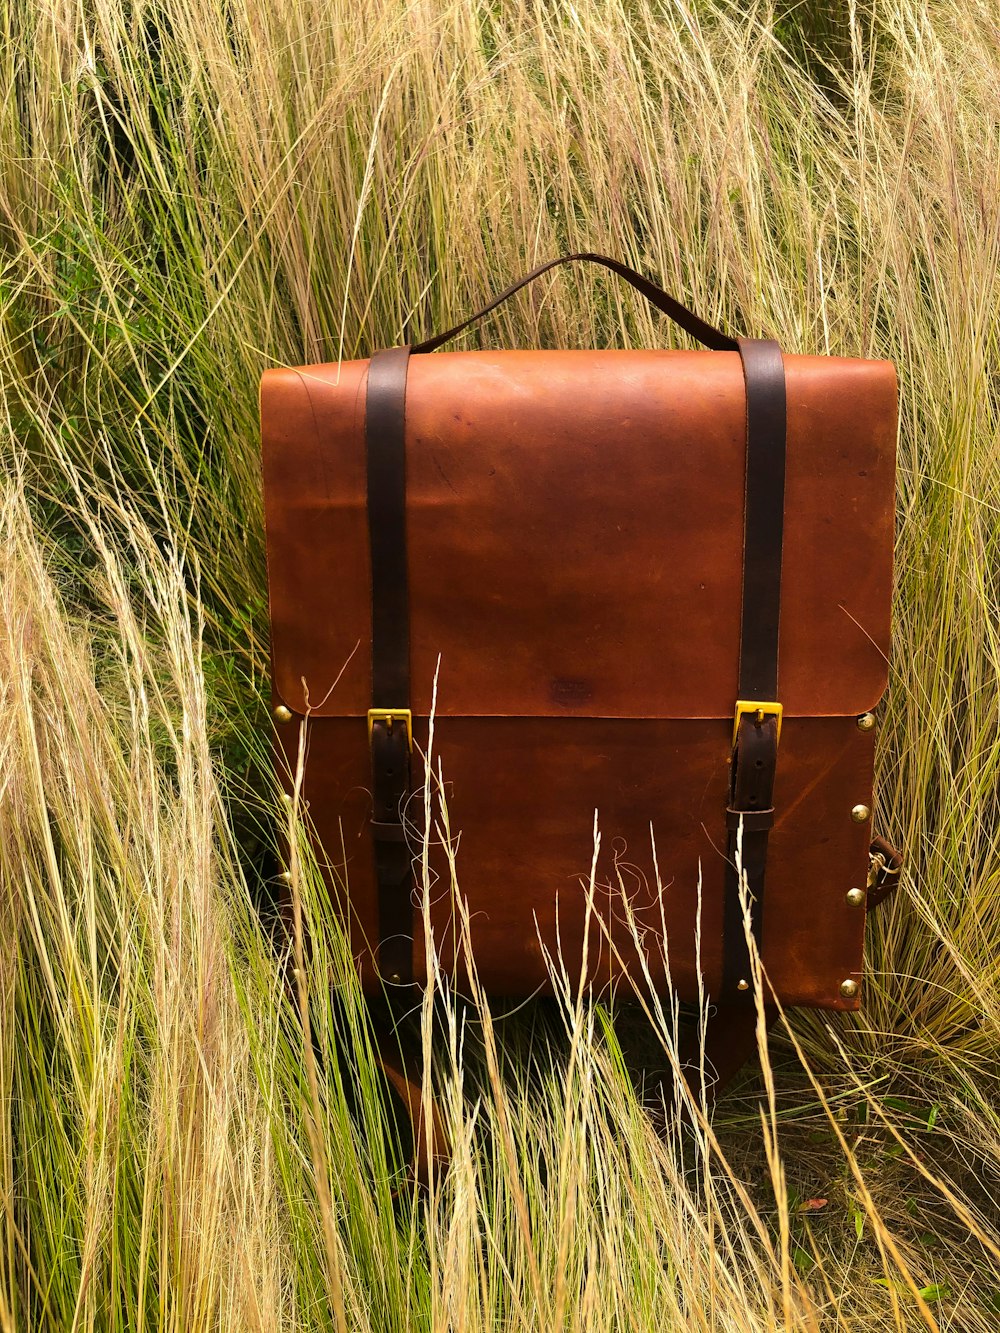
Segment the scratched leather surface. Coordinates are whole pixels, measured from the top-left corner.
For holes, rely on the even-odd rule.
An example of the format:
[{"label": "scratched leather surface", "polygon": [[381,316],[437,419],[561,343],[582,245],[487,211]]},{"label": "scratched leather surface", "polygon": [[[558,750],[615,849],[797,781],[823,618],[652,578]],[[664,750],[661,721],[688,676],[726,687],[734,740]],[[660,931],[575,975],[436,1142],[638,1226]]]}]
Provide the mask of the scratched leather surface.
[{"label": "scratched leather surface", "polygon": [[[738,353],[695,351],[440,352],[411,358],[407,393],[408,530],[413,711],[427,712],[440,654],[439,713],[454,716],[725,717],[733,713],[739,645],[745,434],[744,386]],[[896,415],[896,375],[890,362],[786,355],[788,434],[785,534],[779,674],[782,700],[789,715],[845,715],[870,709],[885,689],[889,626]],[[370,703],[370,581],[365,506],[364,424],[366,361],[264,373],[261,397],[267,539],[276,694],[291,708],[325,716],[362,716]]]},{"label": "scratched leather surface", "polygon": [[[643,970],[631,940],[618,879],[619,872],[640,930],[647,932],[647,964],[654,987],[666,989],[660,943],[666,923],[673,985],[683,999],[697,999],[699,962],[710,992],[721,976],[724,827],[731,723],[709,720],[483,719],[441,718],[435,724],[435,753],[441,758],[460,892],[467,903],[479,980],[492,996],[525,996],[549,985],[541,944],[555,951],[557,914],[564,958],[572,976],[579,977],[596,809],[601,836],[594,905],[609,925],[617,956],[595,921],[590,931],[590,977],[599,985],[628,972],[643,985]],[[770,839],[764,918],[764,963],[777,994],[785,1003],[849,1009],[859,1006],[838,993],[843,979],[861,979],[864,912],[845,903],[848,889],[865,885],[870,828],[851,821],[852,806],[871,802],[873,734],[860,732],[853,719],[789,719],[783,728],[775,791],[776,823]],[[363,719],[321,718],[307,722],[309,745],[303,793],[330,866],[330,884],[348,884],[352,941],[367,986],[377,987],[367,949],[376,929],[366,725]],[[454,904],[447,858],[435,829],[430,846],[430,913],[435,943],[447,970],[454,960]],[[417,864],[416,905],[420,906],[419,830],[423,822],[423,791],[414,796],[407,812]],[[425,974],[425,949],[419,911],[415,912],[414,978]],[[278,729],[292,769],[300,733],[299,719]],[[422,782],[427,724],[416,721],[416,778]],[[701,865],[700,959],[694,949]],[[657,892],[650,828],[663,889]],[[435,800],[432,827],[441,821]]]},{"label": "scratched leather surface", "polygon": [[[650,980],[665,988],[660,943],[666,926],[673,985],[686,1000],[718,984],[721,969],[724,821],[739,648],[745,432],[743,377],[737,352],[442,352],[411,358],[407,397],[408,534],[416,780],[420,782],[435,669],[440,655],[435,750],[443,764],[461,893],[469,906],[478,975],[490,994],[519,997],[547,986],[543,949],[560,939],[570,972],[579,971],[596,808],[602,836],[595,901],[615,948],[594,924],[589,937],[590,976],[598,982],[644,973],[623,921],[619,871],[647,942]],[[779,693],[786,711],[778,764],[764,916],[765,965],[783,1002],[853,1010],[838,990],[843,979],[861,977],[864,912],[846,905],[847,890],[865,883],[870,825],[851,821],[852,806],[871,803],[873,740],[855,722],[885,690],[891,579],[897,381],[892,363],[786,355],[788,437]],[[279,728],[279,745],[293,751],[307,700],[311,710],[304,794],[326,855],[328,880],[351,922],[352,943],[367,986],[376,985],[367,948],[377,929],[365,715],[370,701],[370,588],[364,458],[365,362],[266,372],[261,397],[274,692],[297,716]],[[454,963],[453,903],[444,851],[431,849],[431,927],[446,968]],[[421,914],[415,912],[414,974],[425,969]],[[694,951],[700,869],[700,954]],[[650,824],[656,841],[661,889],[652,862]]]}]

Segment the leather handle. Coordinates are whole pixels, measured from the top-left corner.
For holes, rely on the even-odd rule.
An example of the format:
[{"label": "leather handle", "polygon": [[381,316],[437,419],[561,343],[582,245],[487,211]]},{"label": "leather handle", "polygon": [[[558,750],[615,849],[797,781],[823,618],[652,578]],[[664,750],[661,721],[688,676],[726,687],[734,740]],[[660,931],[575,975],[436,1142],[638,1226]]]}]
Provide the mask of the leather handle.
[{"label": "leather handle", "polygon": [[579,260],[593,262],[611,270],[627,282],[695,339],[712,350],[738,350],[737,340],[726,335],[703,320],[642,275],[616,260],[596,253],[584,252],[561,256],[540,265],[507,288],[477,312],[453,327],[412,346],[410,350],[414,353],[432,352],[449,340],[492,311],[526,285],[556,266]]}]

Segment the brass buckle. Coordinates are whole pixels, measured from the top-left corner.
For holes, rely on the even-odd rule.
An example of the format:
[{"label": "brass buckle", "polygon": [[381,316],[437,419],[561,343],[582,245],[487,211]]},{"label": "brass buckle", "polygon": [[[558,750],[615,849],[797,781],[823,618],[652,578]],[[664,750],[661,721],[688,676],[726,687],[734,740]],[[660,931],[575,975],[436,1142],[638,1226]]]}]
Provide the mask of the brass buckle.
[{"label": "brass buckle", "polygon": [[412,712],[407,708],[372,708],[367,711],[369,744],[372,738],[374,723],[378,721],[386,722],[387,730],[391,731],[394,721],[400,721],[405,723],[409,751],[413,751]]},{"label": "brass buckle", "polygon": [[735,710],[733,737],[733,745],[735,745],[738,737],[739,726],[742,716],[751,713],[756,714],[756,720],[762,722],[766,716],[771,715],[777,717],[777,730],[776,741],[780,740],[783,712],[783,706],[778,702],[771,701],[737,700]]}]

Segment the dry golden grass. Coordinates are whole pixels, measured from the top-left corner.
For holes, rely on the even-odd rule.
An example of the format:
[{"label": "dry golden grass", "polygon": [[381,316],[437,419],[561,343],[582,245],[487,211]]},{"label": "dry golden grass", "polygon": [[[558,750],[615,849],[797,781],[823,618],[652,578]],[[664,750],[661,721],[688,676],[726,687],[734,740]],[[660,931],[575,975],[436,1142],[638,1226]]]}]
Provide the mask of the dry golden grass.
[{"label": "dry golden grass", "polygon": [[[1000,1088],[1000,489],[996,311],[1000,306],[1000,27],[993,4],[886,0],[841,10],[639,0],[292,2],[251,7],[240,0],[12,0],[0,14],[0,430],[5,468],[0,505],[0,1192],[0,1329],[432,1328],[995,1329],[1000,1321]],[[454,1166],[422,1196],[408,1188],[362,1002],[303,844],[292,873],[303,938],[276,955],[251,902],[280,817],[266,774],[266,625],[255,389],[262,366],[347,357],[446,325],[538,260],[569,250],[603,250],[636,265],[725,328],[776,334],[788,350],[891,357],[899,368],[901,400],[895,648],[881,729],[877,822],[909,855],[899,896],[870,926],[866,1009],[855,1021],[800,1014],[712,1119],[658,1138],[633,1086],[642,1065],[670,1067],[674,1014],[611,1013],[567,992],[553,1008],[506,1019],[437,991],[414,1021],[454,1144]],[[607,279],[564,272],[507,306],[479,336],[510,345],[661,345],[673,333]]]}]

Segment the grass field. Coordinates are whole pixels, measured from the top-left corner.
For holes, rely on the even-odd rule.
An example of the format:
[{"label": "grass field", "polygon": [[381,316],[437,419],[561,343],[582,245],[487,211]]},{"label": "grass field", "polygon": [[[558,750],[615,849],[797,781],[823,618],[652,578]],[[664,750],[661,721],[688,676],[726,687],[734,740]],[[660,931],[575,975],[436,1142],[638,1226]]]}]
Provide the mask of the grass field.
[{"label": "grass field", "polygon": [[[1000,595],[1000,20],[993,0],[757,5],[714,0],[273,0],[10,0],[0,11],[0,689],[0,1330],[409,1329],[994,1330],[1000,1326]],[[256,389],[264,366],[335,360],[443,327],[538,261],[571,249],[616,254],[726,329],[774,333],[787,351],[887,357],[898,363],[901,399],[894,652],[881,718],[875,826],[908,851],[899,893],[869,924],[866,1005],[856,1020],[797,1013],[709,1120],[657,1137],[633,1086],[644,1061],[670,1061],[672,1013],[612,1015],[575,997],[508,1017],[431,994],[417,1019],[455,1155],[425,1194],[410,1187],[349,964],[303,847],[294,867],[294,900],[313,947],[277,954],[254,909],[284,814],[268,779],[267,630]],[[682,345],[673,329],[601,274],[563,271],[513,302],[462,345]]]}]

